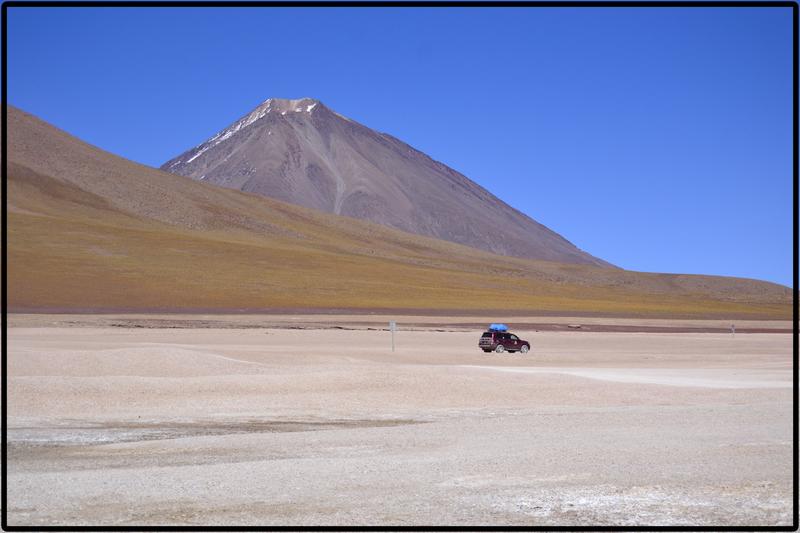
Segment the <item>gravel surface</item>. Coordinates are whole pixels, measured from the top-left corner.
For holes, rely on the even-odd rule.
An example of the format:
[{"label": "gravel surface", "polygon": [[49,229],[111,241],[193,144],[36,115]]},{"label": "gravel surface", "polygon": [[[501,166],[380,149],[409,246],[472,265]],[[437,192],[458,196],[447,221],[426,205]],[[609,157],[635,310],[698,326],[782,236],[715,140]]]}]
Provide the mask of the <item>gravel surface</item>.
[{"label": "gravel surface", "polygon": [[791,335],[779,334],[654,333],[514,331],[534,346],[529,354],[485,354],[476,348],[480,331],[399,330],[396,352],[391,352],[389,332],[374,329],[198,328],[134,328],[81,323],[79,327],[14,325],[9,331],[8,525],[468,525],[790,525],[792,509],[792,430]]}]

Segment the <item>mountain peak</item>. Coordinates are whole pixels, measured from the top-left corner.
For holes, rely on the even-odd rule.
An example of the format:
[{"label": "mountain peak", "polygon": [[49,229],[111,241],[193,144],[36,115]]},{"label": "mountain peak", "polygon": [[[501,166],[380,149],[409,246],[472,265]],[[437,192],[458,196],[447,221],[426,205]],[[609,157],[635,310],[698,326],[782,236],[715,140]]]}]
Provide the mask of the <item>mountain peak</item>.
[{"label": "mountain peak", "polygon": [[271,98],[266,100],[256,108],[255,112],[276,112],[284,114],[290,112],[301,112],[310,113],[321,102],[312,98],[305,97],[297,99]]}]

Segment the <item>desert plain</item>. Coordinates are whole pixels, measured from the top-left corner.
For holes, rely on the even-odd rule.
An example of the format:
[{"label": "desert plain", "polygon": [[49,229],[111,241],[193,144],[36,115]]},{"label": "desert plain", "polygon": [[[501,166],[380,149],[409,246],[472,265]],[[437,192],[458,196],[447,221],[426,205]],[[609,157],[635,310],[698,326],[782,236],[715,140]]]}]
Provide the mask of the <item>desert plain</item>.
[{"label": "desert plain", "polygon": [[[758,526],[792,524],[792,340],[789,321],[738,321],[733,335],[728,321],[565,317],[516,317],[507,320],[513,331],[533,344],[530,354],[485,353],[476,348],[482,325],[502,317],[357,315],[9,315],[7,364],[8,526],[264,525],[427,526],[529,525]],[[398,321],[394,352],[387,321]]]}]

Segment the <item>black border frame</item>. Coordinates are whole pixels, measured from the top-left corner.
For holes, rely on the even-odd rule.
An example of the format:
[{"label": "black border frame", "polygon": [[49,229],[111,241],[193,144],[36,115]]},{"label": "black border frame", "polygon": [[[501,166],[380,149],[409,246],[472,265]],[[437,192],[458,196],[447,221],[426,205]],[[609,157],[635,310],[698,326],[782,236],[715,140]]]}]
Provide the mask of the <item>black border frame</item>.
[{"label": "black border frame", "polygon": [[[0,477],[0,525],[4,531],[796,531],[800,525],[798,521],[798,349],[800,345],[798,338],[798,186],[798,55],[800,43],[798,36],[798,2],[794,0],[737,1],[725,0],[718,1],[658,0],[649,1],[589,0],[496,0],[362,0],[266,0],[245,1],[151,0],[63,0],[10,0],[2,3],[1,11],[2,37],[2,133],[1,137],[2,177],[2,309],[0,346],[2,350],[2,365],[0,377],[2,387],[1,432],[2,471]],[[347,7],[427,7],[436,8],[459,7],[481,8],[490,7],[520,8],[557,7],[609,8],[618,7],[636,8],[669,7],[761,8],[780,7],[792,9],[793,33],[793,251],[793,500],[792,525],[788,526],[426,526],[140,526],[10,526],[7,521],[7,260],[7,87],[8,9],[31,7],[69,8],[82,7],[308,7],[326,8]]]}]

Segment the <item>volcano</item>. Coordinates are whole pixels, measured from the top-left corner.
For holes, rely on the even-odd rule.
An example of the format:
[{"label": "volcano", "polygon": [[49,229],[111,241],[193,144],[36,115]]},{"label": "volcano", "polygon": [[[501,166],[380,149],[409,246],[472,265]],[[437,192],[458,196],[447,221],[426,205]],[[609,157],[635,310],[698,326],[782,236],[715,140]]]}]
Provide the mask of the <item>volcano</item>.
[{"label": "volcano", "polygon": [[507,256],[608,267],[612,265],[581,250],[563,237],[507,204],[465,176],[394,137],[371,129],[330,109],[317,99],[286,99],[270,98],[250,112],[206,141],[162,165],[162,170],[225,187],[269,197],[293,204],[369,221],[416,234],[444,240]]}]

